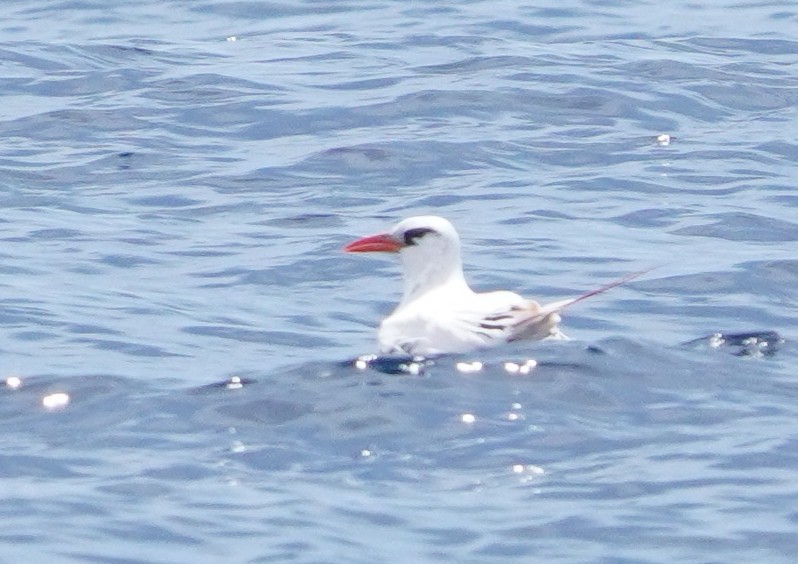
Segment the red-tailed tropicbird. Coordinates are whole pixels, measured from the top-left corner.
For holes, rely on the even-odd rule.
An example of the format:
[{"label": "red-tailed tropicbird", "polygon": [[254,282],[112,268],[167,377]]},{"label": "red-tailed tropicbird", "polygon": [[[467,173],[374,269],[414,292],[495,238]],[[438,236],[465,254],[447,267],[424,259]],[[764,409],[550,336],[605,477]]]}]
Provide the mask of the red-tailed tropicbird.
[{"label": "red-tailed tropicbird", "polygon": [[390,232],[361,238],[345,246],[345,252],[383,252],[398,253],[402,263],[404,278],[403,297],[394,312],[380,323],[378,338],[381,353],[404,353],[426,356],[464,352],[521,339],[536,340],[548,338],[568,339],[559,329],[560,312],[568,306],[621,284],[641,274],[636,273],[580,296],[543,305],[508,291],[477,293],[470,288],[463,274],[460,239],[453,225],[445,218],[434,216],[419,216],[405,219],[396,225]]}]

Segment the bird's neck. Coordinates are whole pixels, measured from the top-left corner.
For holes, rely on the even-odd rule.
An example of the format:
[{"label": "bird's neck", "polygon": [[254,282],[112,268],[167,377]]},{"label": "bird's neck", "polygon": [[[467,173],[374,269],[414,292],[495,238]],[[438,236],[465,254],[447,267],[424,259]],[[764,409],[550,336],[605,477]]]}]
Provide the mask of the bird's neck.
[{"label": "bird's neck", "polygon": [[440,264],[430,263],[420,269],[408,271],[405,276],[403,297],[400,303],[400,307],[414,301],[427,294],[439,290],[443,290],[448,294],[459,294],[472,292],[465,279],[460,261],[447,264]]}]

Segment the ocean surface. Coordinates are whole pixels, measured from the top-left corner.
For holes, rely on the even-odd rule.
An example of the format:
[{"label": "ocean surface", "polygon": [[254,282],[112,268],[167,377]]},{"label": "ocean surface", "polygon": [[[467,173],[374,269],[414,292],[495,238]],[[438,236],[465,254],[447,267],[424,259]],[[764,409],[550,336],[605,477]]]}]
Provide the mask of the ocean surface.
[{"label": "ocean surface", "polygon": [[[798,551],[798,41],[798,4],[778,0],[594,2],[583,1],[189,1],[7,0],[0,4],[0,353],[0,561],[150,563],[599,562],[794,562]],[[345,255],[340,248],[354,238],[387,229],[402,217],[431,213],[449,218],[462,234],[468,278],[477,289],[510,289],[546,302],[578,295],[631,272],[656,267],[639,279],[580,304],[563,317],[569,342],[518,343],[470,355],[429,359],[376,358],[375,327],[399,300],[400,270],[391,257]]]}]

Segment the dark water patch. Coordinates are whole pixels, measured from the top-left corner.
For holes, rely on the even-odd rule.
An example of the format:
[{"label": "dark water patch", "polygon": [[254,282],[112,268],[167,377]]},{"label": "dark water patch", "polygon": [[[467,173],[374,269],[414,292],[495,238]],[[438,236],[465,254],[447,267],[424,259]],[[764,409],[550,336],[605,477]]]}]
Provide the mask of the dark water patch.
[{"label": "dark water patch", "polygon": [[226,339],[243,342],[266,343],[277,345],[299,347],[330,346],[334,343],[329,340],[319,336],[311,337],[306,334],[296,332],[262,329],[248,329],[240,327],[236,327],[213,325],[204,325],[202,326],[186,326],[181,329],[185,333]]},{"label": "dark water patch", "polygon": [[184,356],[178,353],[172,352],[163,347],[142,343],[137,343],[126,340],[117,340],[93,338],[74,338],[70,341],[77,344],[87,344],[100,350],[107,351],[117,352],[135,357],[140,357],[161,358],[173,356]]},{"label": "dark water patch", "polygon": [[711,237],[734,241],[763,242],[781,242],[798,240],[798,224],[774,218],[764,217],[756,214],[739,212],[715,214],[708,216],[717,220],[711,223],[680,228],[672,232],[677,235]]},{"label": "dark water patch", "polygon": [[161,261],[141,256],[131,255],[108,255],[98,259],[98,262],[112,266],[122,268],[137,268],[143,266],[149,266],[161,264]]},{"label": "dark water patch", "polygon": [[778,39],[764,38],[749,39],[714,37],[696,37],[685,41],[684,43],[704,49],[708,49],[719,54],[726,54],[730,52],[739,51],[764,54],[792,55],[798,53],[798,42]]},{"label": "dark water patch", "polygon": [[301,214],[282,217],[266,220],[264,224],[274,228],[301,229],[324,229],[329,230],[333,229],[337,230],[344,226],[344,222],[340,216],[332,214],[315,213],[317,214]]},{"label": "dark water patch", "polygon": [[181,195],[173,194],[167,194],[169,195],[154,196],[132,199],[131,203],[138,205],[147,207],[170,208],[176,208],[200,205],[202,200],[192,199]]},{"label": "dark water patch", "polygon": [[726,333],[720,332],[686,342],[682,345],[689,347],[696,348],[723,349],[737,356],[750,356],[754,357],[769,356],[775,354],[780,346],[784,344],[784,340],[776,331],[754,331],[743,333]]}]

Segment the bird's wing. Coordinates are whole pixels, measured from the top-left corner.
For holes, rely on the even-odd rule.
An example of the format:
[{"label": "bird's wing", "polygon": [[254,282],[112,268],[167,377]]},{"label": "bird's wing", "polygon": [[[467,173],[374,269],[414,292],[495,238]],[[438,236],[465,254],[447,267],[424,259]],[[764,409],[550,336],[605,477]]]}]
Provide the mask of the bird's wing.
[{"label": "bird's wing", "polygon": [[511,292],[491,292],[484,294],[470,294],[463,299],[451,300],[440,308],[443,297],[433,303],[420,303],[386,318],[381,325],[378,337],[383,352],[400,352],[427,355],[448,352],[466,352],[487,346],[521,338],[540,339],[550,336],[551,330],[559,320],[558,314],[538,316],[540,308],[538,304]]},{"label": "bird's wing", "polygon": [[523,339],[536,340],[559,335],[557,326],[560,321],[558,309],[545,308],[536,302],[510,293],[496,293],[487,296],[481,307],[458,311],[454,324],[461,334],[468,334],[472,340],[476,340],[483,345],[501,341],[511,341]]}]

